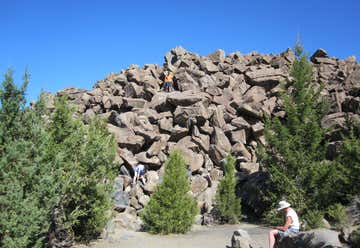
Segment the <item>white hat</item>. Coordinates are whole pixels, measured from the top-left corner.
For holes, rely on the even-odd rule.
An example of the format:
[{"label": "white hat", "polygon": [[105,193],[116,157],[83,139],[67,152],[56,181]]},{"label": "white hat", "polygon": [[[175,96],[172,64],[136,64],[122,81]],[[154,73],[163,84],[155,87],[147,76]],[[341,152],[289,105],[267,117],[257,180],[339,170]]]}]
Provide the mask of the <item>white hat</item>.
[{"label": "white hat", "polygon": [[289,203],[285,201],[280,201],[277,209],[279,211],[283,209],[287,208],[291,206],[290,203]]}]

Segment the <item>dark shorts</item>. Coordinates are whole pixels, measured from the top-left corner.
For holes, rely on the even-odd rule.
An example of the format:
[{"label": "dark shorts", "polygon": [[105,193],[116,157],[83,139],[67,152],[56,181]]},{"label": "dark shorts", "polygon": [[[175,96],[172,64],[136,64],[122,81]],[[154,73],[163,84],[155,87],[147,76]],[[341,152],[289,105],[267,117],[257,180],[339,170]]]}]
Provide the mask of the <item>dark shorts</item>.
[{"label": "dark shorts", "polygon": [[164,87],[172,87],[172,82],[165,82],[164,85]]},{"label": "dark shorts", "polygon": [[141,176],[145,175],[145,170],[141,170],[137,169],[136,172],[139,176]]},{"label": "dark shorts", "polygon": [[291,234],[295,234],[299,232],[299,230],[298,229],[290,228],[288,230],[284,231],[279,230],[278,232],[278,236],[282,238],[290,235]]}]

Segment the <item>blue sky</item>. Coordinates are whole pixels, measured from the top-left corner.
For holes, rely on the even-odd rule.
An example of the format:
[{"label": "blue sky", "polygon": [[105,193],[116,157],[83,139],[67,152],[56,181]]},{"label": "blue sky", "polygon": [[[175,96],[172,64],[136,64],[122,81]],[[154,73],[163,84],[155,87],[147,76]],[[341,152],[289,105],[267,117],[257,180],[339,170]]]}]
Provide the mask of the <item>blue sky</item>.
[{"label": "blue sky", "polygon": [[360,52],[360,1],[356,0],[304,0],[300,1],[260,0],[207,1],[203,0],[143,1],[87,0],[0,0],[0,74],[4,74],[9,67],[15,71],[15,78],[19,83],[26,67],[30,70],[31,78],[27,93],[28,100],[36,99],[41,90],[55,92],[69,85],[90,90],[96,81],[102,79],[111,72],[118,72],[132,64],[142,65],[149,63],[162,64],[165,53],[179,44],[190,51],[205,55],[220,48],[229,53],[236,51],[247,53],[255,50],[262,53],[278,53],[293,45],[299,32],[306,50],[310,55],[319,47],[325,48],[330,56],[345,58],[354,54],[359,62]]}]

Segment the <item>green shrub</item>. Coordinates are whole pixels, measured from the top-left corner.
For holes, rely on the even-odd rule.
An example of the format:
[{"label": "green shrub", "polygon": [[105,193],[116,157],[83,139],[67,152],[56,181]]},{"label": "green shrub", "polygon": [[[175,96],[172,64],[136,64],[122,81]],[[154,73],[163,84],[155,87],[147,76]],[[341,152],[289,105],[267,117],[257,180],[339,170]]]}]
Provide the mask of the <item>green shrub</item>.
[{"label": "green shrub", "polygon": [[59,215],[52,221],[55,223],[54,228],[58,225],[64,226],[69,237],[73,236],[78,240],[89,240],[97,236],[105,225],[107,220],[106,212],[110,207],[110,194],[112,190],[112,181],[115,175],[115,169],[113,163],[115,152],[115,142],[113,137],[108,134],[105,123],[96,118],[87,127],[78,119],[73,119],[73,111],[68,105],[64,97],[55,100],[55,110],[51,117],[51,120],[48,131],[52,135],[49,144],[48,159],[52,161],[55,168],[55,174],[59,182],[56,189],[59,196],[59,200],[56,207],[59,211]]},{"label": "green shrub", "polygon": [[56,237],[58,242],[67,241],[70,245],[74,237],[83,240],[89,240],[99,233],[106,221],[106,213],[110,205],[111,180],[114,174],[112,163],[115,153],[115,143],[112,137],[107,134],[105,124],[96,120],[88,126],[84,126],[81,121],[73,118],[73,112],[68,108],[65,99],[57,100],[55,112],[48,125],[48,119],[44,118],[45,112],[43,97],[31,108],[26,107],[25,92],[29,76],[25,72],[24,81],[22,87],[17,87],[13,81],[11,71],[8,71],[0,88],[0,236],[0,246],[9,248],[42,247],[49,246],[54,239],[48,237]]},{"label": "green shrub", "polygon": [[278,226],[283,224],[284,218],[281,214],[281,212],[277,211],[274,207],[274,209],[267,212],[266,213],[264,219],[265,220],[267,224],[274,226]]},{"label": "green shrub", "polygon": [[50,218],[51,210],[57,198],[52,187],[56,181],[50,176],[51,164],[47,163],[43,161],[43,156],[47,148],[47,143],[48,135],[45,130],[42,118],[43,111],[41,101],[34,110],[25,107],[25,92],[29,77],[27,72],[24,76],[24,82],[21,87],[17,87],[12,78],[12,72],[9,70],[6,74],[3,82],[0,88],[0,98],[1,102],[0,107],[0,247],[43,247],[46,242],[47,233],[50,226]]},{"label": "green shrub", "polygon": [[186,165],[184,159],[179,151],[173,151],[170,155],[165,164],[165,172],[162,183],[156,189],[149,202],[145,207],[141,215],[141,217],[144,223],[144,228],[151,233],[159,233],[163,234],[176,233],[184,233],[191,229],[194,219],[198,211],[196,201],[189,193],[190,189],[190,186],[186,170]]},{"label": "green shrub", "polygon": [[323,216],[324,217],[322,212],[317,210],[310,210],[305,214],[304,219],[306,223],[305,229],[307,230],[319,228],[324,226],[323,220]]},{"label": "green shrub", "polygon": [[329,207],[327,211],[326,210],[326,215],[331,224],[337,229],[341,229],[341,228],[346,226],[348,222],[348,217],[346,212],[346,208],[342,205],[338,203]]},{"label": "green shrub", "polygon": [[218,217],[222,223],[236,223],[240,220],[241,216],[241,200],[236,197],[235,190],[236,185],[235,168],[235,159],[233,156],[229,155],[226,159],[224,166],[224,178],[220,181],[217,189],[215,209]]}]

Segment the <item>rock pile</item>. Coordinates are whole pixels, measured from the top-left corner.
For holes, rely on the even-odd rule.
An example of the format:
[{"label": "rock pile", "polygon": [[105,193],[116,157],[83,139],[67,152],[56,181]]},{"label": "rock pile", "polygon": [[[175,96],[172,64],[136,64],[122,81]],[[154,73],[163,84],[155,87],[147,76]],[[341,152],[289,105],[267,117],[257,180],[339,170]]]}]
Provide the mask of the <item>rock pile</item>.
[{"label": "rock pile", "polygon": [[[192,194],[197,197],[202,214],[210,213],[216,189],[217,182],[222,175],[221,164],[227,154],[232,153],[237,159],[236,169],[247,181],[254,174],[258,180],[262,169],[257,162],[255,149],[258,144],[265,144],[264,132],[264,115],[284,116],[278,96],[282,90],[280,83],[290,81],[289,70],[295,58],[294,53],[289,49],[278,55],[262,55],[255,52],[244,55],[237,52],[226,55],[221,49],[207,56],[200,56],[190,52],[181,47],[176,47],[166,54],[164,66],[148,64],[141,68],[135,64],[119,73],[113,73],[97,83],[92,90],[88,91],[74,88],[68,88],[56,93],[60,95],[66,95],[86,123],[95,116],[100,116],[107,120],[109,132],[115,136],[118,145],[116,161],[120,164],[121,175],[116,179],[115,208],[123,215],[117,223],[137,230],[140,224],[136,216],[147,203],[156,186],[161,180],[164,170],[163,165],[170,151],[176,148],[182,150],[189,169]],[[345,115],[349,114],[360,119],[360,65],[352,57],[345,60],[329,58],[326,52],[320,49],[310,58],[314,66],[317,86],[324,85],[323,95],[331,100],[331,111],[323,121],[324,128],[335,124],[339,128],[344,127]],[[140,162],[150,167],[145,185],[131,186],[131,178],[134,173],[134,168]],[[163,74],[165,68],[172,70],[175,76],[174,85],[175,91],[170,93],[162,92]],[[330,135],[335,150],[339,139],[336,132]],[[50,100],[47,108],[54,108]],[[257,204],[257,200],[253,199],[252,203]],[[245,194],[243,201],[247,201]]]}]

